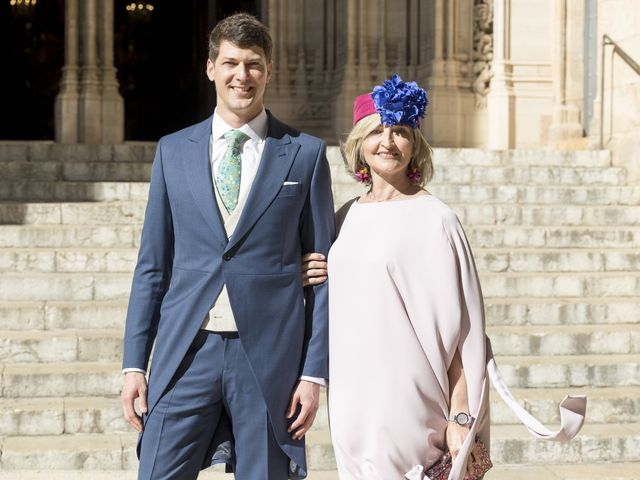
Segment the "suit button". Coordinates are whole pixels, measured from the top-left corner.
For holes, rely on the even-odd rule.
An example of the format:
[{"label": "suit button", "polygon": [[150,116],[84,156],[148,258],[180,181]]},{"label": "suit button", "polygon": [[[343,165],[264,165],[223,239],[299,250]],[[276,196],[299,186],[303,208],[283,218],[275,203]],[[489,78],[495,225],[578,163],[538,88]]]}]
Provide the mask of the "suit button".
[{"label": "suit button", "polygon": [[229,253],[225,253],[227,254],[224,254],[223,258],[225,261],[229,261],[232,257],[233,256]]}]

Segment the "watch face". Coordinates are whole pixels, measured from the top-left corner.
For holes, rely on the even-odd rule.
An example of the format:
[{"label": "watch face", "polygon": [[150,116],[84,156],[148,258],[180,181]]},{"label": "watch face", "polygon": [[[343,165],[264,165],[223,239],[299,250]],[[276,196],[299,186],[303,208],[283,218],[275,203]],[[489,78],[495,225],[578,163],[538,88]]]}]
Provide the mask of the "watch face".
[{"label": "watch face", "polygon": [[459,412],[455,417],[455,421],[460,425],[466,425],[469,421],[469,415],[463,412]]}]

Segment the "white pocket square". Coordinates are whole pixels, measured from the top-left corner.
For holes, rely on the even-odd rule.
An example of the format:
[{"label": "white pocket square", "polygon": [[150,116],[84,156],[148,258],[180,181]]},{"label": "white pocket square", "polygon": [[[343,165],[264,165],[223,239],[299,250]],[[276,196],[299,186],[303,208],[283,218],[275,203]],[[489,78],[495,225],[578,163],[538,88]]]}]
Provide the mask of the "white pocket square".
[{"label": "white pocket square", "polygon": [[282,184],[285,185],[298,185],[299,183],[300,182],[292,181],[286,181]]}]

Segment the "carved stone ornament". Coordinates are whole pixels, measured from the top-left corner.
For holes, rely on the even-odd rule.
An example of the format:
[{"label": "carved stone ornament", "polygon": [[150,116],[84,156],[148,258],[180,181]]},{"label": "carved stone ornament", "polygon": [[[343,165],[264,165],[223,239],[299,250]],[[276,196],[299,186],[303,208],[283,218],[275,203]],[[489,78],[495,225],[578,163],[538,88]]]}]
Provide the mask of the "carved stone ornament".
[{"label": "carved stone ornament", "polygon": [[475,96],[477,108],[486,108],[486,97],[490,88],[490,83],[492,76],[491,65],[493,54],[493,0],[474,0],[474,30],[473,37],[474,43],[472,57],[472,68],[473,78],[471,87]]}]

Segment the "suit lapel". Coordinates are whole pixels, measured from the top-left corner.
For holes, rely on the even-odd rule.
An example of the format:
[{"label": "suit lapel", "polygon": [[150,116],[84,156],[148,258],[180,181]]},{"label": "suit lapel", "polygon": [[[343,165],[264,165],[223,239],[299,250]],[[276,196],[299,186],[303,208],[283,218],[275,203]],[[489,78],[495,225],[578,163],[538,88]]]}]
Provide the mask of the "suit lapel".
[{"label": "suit lapel", "polygon": [[260,164],[248,197],[235,230],[227,246],[226,251],[232,250],[237,243],[250,229],[261,216],[280,190],[287,176],[300,145],[291,143],[291,138],[274,118],[269,115],[269,124],[266,142]]},{"label": "suit lapel", "polygon": [[195,201],[208,226],[212,229],[216,239],[224,247],[227,243],[227,238],[214,195],[209,151],[211,131],[212,117],[199,124],[188,139],[186,147],[187,150],[183,156],[183,161],[188,184]]}]

